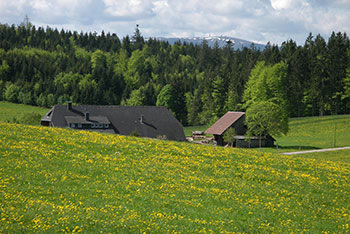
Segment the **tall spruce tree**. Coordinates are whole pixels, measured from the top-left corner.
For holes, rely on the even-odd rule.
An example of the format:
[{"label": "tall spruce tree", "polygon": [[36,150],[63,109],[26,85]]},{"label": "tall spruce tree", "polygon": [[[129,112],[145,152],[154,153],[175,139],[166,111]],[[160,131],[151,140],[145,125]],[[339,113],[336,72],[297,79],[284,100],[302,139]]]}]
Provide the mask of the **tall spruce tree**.
[{"label": "tall spruce tree", "polygon": [[312,111],[311,114],[315,116],[317,109],[319,115],[323,116],[325,112],[325,108],[327,101],[329,97],[329,91],[327,88],[329,84],[329,76],[327,72],[327,56],[326,43],[323,37],[319,33],[314,40],[310,43],[310,47],[308,57],[310,64],[310,78],[308,82],[308,88],[306,91],[306,99],[309,100],[308,103],[311,107]]},{"label": "tall spruce tree", "polygon": [[343,86],[342,82],[346,75],[346,70],[348,61],[346,44],[348,39],[345,34],[339,33],[335,34],[334,31],[328,41],[327,48],[327,67],[329,78],[329,85],[327,88],[329,94],[331,109],[332,114],[337,114],[340,110],[342,106],[341,103],[341,98],[343,91]]}]

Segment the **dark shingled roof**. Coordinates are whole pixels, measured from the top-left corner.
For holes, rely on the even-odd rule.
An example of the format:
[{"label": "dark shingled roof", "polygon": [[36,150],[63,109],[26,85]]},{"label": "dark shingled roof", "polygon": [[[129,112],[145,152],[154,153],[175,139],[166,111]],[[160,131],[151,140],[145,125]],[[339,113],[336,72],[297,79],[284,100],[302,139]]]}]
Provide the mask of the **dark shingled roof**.
[{"label": "dark shingled roof", "polygon": [[[146,106],[112,106],[90,105],[73,105],[71,110],[68,109],[66,105],[55,105],[42,119],[42,125],[49,125],[55,127],[60,127],[64,128],[69,126],[68,122],[82,123],[83,124],[96,122],[102,124],[110,123],[112,126],[108,129],[89,129],[89,130],[101,132],[112,132],[123,135],[129,135],[135,131],[142,137],[156,138],[165,135],[168,140],[186,141],[182,125],[171,113],[166,107]],[[87,111],[89,113],[89,117],[87,121],[84,116]]]},{"label": "dark shingled roof", "polygon": [[221,135],[234,123],[239,119],[246,113],[244,112],[228,112],[218,120],[209,128],[205,131],[206,134]]},{"label": "dark shingled roof", "polygon": [[89,120],[86,120],[84,116],[65,116],[65,121],[66,119],[67,124],[74,123],[88,124],[91,123],[109,124],[110,124],[110,122],[107,117],[103,116],[93,116],[89,117]]}]

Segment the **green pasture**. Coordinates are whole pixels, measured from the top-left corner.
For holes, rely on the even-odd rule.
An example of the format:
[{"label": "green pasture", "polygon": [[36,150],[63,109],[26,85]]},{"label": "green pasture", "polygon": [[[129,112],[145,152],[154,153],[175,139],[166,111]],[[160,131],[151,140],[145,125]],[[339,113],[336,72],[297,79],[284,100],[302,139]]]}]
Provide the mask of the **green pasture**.
[{"label": "green pasture", "polygon": [[207,146],[178,142],[139,138],[72,130],[5,123],[0,123],[0,233],[31,233],[35,232],[52,233],[58,232],[113,233],[167,233],[171,232],[194,233],[204,232],[223,233],[231,232],[250,233],[348,233],[350,221],[350,163],[302,157],[298,157],[241,149]]},{"label": "green pasture", "polygon": [[339,115],[335,116],[311,117],[297,118],[291,119],[289,123],[290,130],[287,135],[277,138],[277,144],[284,149],[289,150],[302,149],[300,150],[313,149],[331,148],[335,147],[350,146],[350,115]]},{"label": "green pasture", "polygon": [[[15,122],[19,119],[24,118],[25,115],[38,114],[41,116],[43,116],[47,113],[49,109],[45,108],[32,106],[21,104],[16,104],[3,101],[0,101],[0,122]],[[38,121],[37,125],[40,125],[40,121]]]},{"label": "green pasture", "polygon": [[320,160],[333,161],[343,162],[346,163],[350,163],[350,150],[338,150],[336,151],[331,151],[312,153],[307,153],[296,155],[294,156],[303,158]]}]

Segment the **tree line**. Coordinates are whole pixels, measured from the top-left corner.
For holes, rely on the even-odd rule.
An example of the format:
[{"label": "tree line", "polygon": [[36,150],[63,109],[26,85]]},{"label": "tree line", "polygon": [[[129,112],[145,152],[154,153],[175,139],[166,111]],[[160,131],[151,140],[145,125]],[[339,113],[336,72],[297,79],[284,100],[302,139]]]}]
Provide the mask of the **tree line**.
[{"label": "tree line", "polygon": [[[292,40],[284,41],[281,46],[267,44],[264,50],[260,51],[254,47],[234,50],[230,41],[223,49],[216,45],[211,49],[205,40],[201,45],[196,45],[178,42],[173,45],[152,38],[145,40],[137,26],[132,37],[126,36],[121,39],[114,33],[88,33],[37,27],[27,21],[19,26],[0,24],[0,100],[49,107],[69,101],[82,104],[117,105],[160,105],[168,107],[184,125],[197,125],[210,123],[221,117],[227,111],[246,111],[248,100],[243,100],[248,80],[253,75],[258,76],[262,66],[271,67],[277,64],[283,64],[284,70],[279,73],[279,82],[273,82],[265,72],[265,85],[256,86],[266,91],[270,85],[274,91],[278,90],[283,99],[287,115],[293,117],[350,113],[350,42],[346,33],[332,33],[327,42],[320,34],[314,37],[311,33],[306,39],[304,45],[298,45]],[[274,87],[275,83],[281,86]]]}]

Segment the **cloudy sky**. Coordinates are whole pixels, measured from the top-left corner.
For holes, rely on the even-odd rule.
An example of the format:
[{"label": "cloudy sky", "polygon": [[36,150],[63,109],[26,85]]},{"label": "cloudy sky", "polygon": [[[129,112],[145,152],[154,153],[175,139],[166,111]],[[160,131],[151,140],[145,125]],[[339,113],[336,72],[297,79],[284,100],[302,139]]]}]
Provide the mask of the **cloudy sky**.
[{"label": "cloudy sky", "polygon": [[27,14],[33,24],[37,26],[47,26],[79,31],[114,32],[120,37],[133,34],[135,25],[139,24],[142,35],[146,37],[177,37],[218,35],[231,36],[264,44],[268,41],[277,44],[292,38],[299,44],[303,44],[310,31],[315,35],[319,33],[327,39],[333,31],[350,33],[350,0],[208,0],[0,0],[0,23],[19,24]]}]

